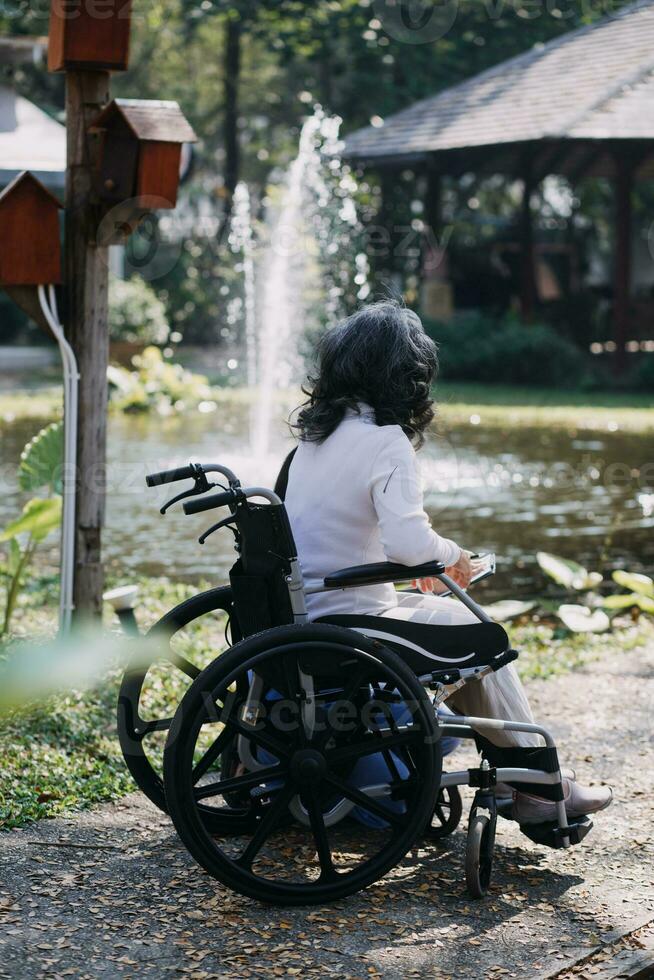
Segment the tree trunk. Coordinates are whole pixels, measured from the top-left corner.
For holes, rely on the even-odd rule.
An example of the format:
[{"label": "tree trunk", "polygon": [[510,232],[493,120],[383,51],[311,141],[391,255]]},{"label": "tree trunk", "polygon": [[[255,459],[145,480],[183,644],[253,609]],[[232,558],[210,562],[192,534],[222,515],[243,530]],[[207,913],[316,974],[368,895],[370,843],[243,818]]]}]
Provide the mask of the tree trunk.
[{"label": "tree trunk", "polygon": [[521,316],[523,321],[527,323],[533,321],[537,299],[537,293],[533,228],[533,218],[531,206],[531,199],[536,186],[533,175],[531,164],[527,164],[523,179],[523,192],[521,206],[520,235],[521,253]]},{"label": "tree trunk", "polygon": [[225,168],[224,170],[225,208],[220,230],[220,237],[224,235],[229,224],[233,203],[233,197],[240,175],[240,149],[238,131],[239,103],[239,84],[240,76],[242,23],[240,19],[229,17],[226,24],[225,46],[224,50],[225,66],[224,96],[225,100],[224,123]]},{"label": "tree trunk", "polygon": [[100,615],[102,606],[103,570],[101,555],[101,531],[105,513],[108,333],[107,312],[108,290],[108,248],[98,248],[95,243],[98,213],[92,202],[92,174],[97,138],[88,134],[88,127],[109,100],[110,75],[105,72],[68,72],[66,82],[67,145],[65,278],[66,286],[66,333],[76,355],[80,375],[79,402],[74,599],[76,616]]}]

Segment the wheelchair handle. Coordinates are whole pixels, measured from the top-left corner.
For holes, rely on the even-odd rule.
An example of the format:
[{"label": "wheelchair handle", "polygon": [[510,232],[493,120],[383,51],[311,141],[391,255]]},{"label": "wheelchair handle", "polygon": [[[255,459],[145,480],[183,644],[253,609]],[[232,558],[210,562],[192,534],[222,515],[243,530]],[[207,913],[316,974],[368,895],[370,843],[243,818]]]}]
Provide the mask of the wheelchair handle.
[{"label": "wheelchair handle", "polygon": [[232,489],[195,500],[189,500],[183,504],[184,514],[189,515],[199,513],[236,502],[237,496]]},{"label": "wheelchair handle", "polygon": [[201,478],[207,473],[219,473],[226,477],[231,487],[240,486],[240,482],[232,470],[223,465],[210,463],[191,463],[186,466],[147,475],[145,484],[150,487],[192,478],[197,480]]},{"label": "wheelchair handle", "polygon": [[261,497],[267,500],[272,506],[280,506],[284,503],[277,494],[267,488],[261,487],[253,487],[242,489],[239,485],[228,490],[211,496],[189,501],[182,506],[186,515],[190,515],[237,502],[252,497]]},{"label": "wheelchair handle", "polygon": [[191,478],[195,476],[195,468],[191,464],[186,466],[180,467],[174,469],[162,471],[146,475],[146,485],[150,488],[161,485]]}]

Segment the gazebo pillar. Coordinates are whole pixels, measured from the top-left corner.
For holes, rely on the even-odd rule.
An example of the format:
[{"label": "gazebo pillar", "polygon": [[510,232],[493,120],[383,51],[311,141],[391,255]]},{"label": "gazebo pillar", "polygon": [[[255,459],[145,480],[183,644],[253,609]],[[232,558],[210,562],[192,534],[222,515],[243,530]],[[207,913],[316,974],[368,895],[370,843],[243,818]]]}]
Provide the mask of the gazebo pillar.
[{"label": "gazebo pillar", "polygon": [[537,297],[533,227],[533,219],[531,205],[531,199],[536,185],[530,160],[524,168],[520,221],[521,269],[521,293],[520,298],[521,316],[524,322],[531,322],[534,316]]},{"label": "gazebo pillar", "polygon": [[631,264],[631,240],[633,203],[632,198],[634,175],[633,165],[627,154],[618,152],[614,157],[616,165],[615,192],[615,216],[613,313],[614,341],[616,345],[615,370],[617,374],[622,374],[625,364],[625,346],[627,338],[630,316]]}]

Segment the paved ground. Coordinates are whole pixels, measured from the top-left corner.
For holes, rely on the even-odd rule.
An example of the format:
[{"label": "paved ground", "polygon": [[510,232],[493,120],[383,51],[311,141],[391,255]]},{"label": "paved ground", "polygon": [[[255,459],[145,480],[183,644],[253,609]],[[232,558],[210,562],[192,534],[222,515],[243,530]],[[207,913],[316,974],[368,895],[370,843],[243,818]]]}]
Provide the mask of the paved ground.
[{"label": "paved ground", "polygon": [[[364,893],[330,908],[282,910],[261,906],[229,893],[199,870],[181,847],[166,818],[136,795],[114,806],[101,807],[73,819],[58,819],[0,836],[0,977],[18,980],[45,977],[192,977],[198,980],[276,976],[363,978],[451,977],[463,980],[498,977],[525,980],[567,975],[570,967],[599,950],[599,955],[576,968],[576,977],[617,976],[606,964],[609,951],[625,945],[616,938],[654,920],[654,755],[652,709],[654,702],[654,651],[641,651],[598,663],[579,673],[529,685],[538,718],[552,718],[564,760],[576,765],[580,778],[611,782],[617,797],[612,809],[597,818],[596,827],[584,844],[566,853],[531,845],[512,824],[500,823],[494,884],[490,898],[476,903],[466,897],[462,867],[464,834],[459,830],[445,845],[420,848],[394,873]],[[652,933],[642,929],[632,944],[642,951],[647,944],[637,938]]]}]

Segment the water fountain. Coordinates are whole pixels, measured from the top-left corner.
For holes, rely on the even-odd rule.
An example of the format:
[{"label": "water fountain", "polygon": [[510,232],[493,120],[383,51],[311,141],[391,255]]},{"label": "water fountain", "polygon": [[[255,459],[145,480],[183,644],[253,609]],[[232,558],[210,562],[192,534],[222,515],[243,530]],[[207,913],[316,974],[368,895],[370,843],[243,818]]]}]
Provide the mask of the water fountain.
[{"label": "water fountain", "polygon": [[278,202],[269,215],[267,243],[259,264],[260,281],[257,341],[257,395],[253,407],[251,438],[252,455],[259,463],[270,453],[271,424],[277,411],[274,404],[276,393],[300,382],[304,372],[303,341],[307,333],[343,314],[343,288],[336,275],[330,282],[325,282],[324,265],[334,266],[338,255],[342,263],[353,252],[345,277],[356,285],[358,298],[364,298],[368,288],[364,262],[353,251],[359,226],[353,195],[355,183],[339,159],[339,118],[327,116],[319,106],[306,121],[301,130],[298,153],[288,170]]}]

